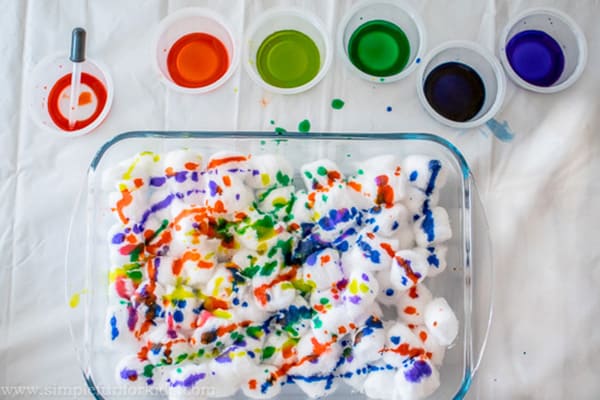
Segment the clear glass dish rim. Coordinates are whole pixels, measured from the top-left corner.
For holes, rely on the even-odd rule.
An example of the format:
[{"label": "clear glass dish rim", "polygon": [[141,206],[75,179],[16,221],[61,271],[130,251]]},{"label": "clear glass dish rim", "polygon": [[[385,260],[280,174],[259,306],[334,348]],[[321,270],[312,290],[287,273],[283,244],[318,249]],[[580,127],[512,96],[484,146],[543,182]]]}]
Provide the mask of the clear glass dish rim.
[{"label": "clear glass dish rim", "polygon": [[[103,144],[95,154],[90,164],[84,186],[77,201],[77,206],[81,208],[82,197],[87,197],[88,185],[92,177],[107,151],[120,142],[131,139],[246,139],[287,141],[289,139],[314,141],[325,140],[366,141],[370,140],[385,141],[422,141],[435,143],[447,149],[457,162],[460,168],[463,188],[465,237],[464,242],[465,261],[464,266],[470,277],[472,266],[472,198],[472,192],[475,187],[470,167],[460,150],[448,140],[434,134],[413,132],[405,133],[389,132],[367,133],[310,133],[288,132],[281,134],[271,132],[249,131],[127,131],[119,134]],[[477,370],[485,349],[493,312],[493,292],[491,296],[484,338],[475,358],[472,347],[473,343],[471,322],[473,317],[471,307],[465,322],[465,329],[469,336],[468,345],[464,351],[465,366],[464,377],[456,393],[452,398],[456,400],[463,399],[470,388],[474,375]],[[90,392],[95,399],[106,400],[98,391],[92,376],[87,374],[82,364],[83,377]],[[75,209],[69,230],[68,246],[71,247],[71,235],[74,222]],[[472,285],[468,286],[469,293],[468,300],[472,304]],[[69,260],[69,249],[67,249],[65,264],[68,270]],[[70,327],[74,342],[75,338]],[[493,275],[493,265],[490,266]],[[490,289],[493,291],[493,283]]]}]

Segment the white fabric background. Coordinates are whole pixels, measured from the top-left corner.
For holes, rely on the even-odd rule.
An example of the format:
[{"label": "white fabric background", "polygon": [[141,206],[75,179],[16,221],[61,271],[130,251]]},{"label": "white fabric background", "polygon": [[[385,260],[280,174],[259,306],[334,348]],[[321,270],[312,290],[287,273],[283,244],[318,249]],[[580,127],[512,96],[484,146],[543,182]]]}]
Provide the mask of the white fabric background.
[{"label": "white fabric background", "polygon": [[[420,131],[437,133],[457,144],[473,167],[489,220],[497,270],[495,316],[486,354],[469,397],[484,399],[596,399],[600,397],[600,251],[600,179],[600,2],[559,0],[512,1],[476,0],[413,0],[427,25],[428,49],[448,39],[470,39],[494,50],[499,32],[509,17],[529,6],[544,5],[557,7],[571,15],[583,28],[589,44],[589,62],[581,79],[569,90],[552,96],[529,93],[509,83],[505,105],[498,118],[508,121],[516,136],[511,143],[502,143],[481,128],[463,132],[441,126],[426,115],[416,97],[414,75],[396,84],[373,86],[350,75],[338,58],[321,85],[304,94],[288,97],[266,94],[252,83],[242,67],[221,90],[202,96],[181,95],[167,90],[159,81],[151,63],[152,36],[159,21],[169,12],[188,5],[210,6],[225,15],[241,37],[247,22],[265,8],[277,4],[295,4],[317,12],[334,34],[337,22],[351,2],[327,0],[297,1],[174,0],[20,1],[1,0],[0,5],[0,319],[0,385],[83,385],[66,326],[68,309],[65,303],[63,262],[68,218],[91,158],[101,144],[120,132],[131,130],[273,130],[268,121],[294,131],[299,121],[309,118],[313,131]],[[88,30],[88,55],[110,66],[116,90],[112,112],[100,128],[84,138],[66,139],[45,134],[28,119],[23,91],[34,65],[45,55],[68,48],[71,28],[80,24]],[[335,96],[347,101],[344,110],[335,111],[328,105]],[[391,104],[393,112],[384,111]]]}]

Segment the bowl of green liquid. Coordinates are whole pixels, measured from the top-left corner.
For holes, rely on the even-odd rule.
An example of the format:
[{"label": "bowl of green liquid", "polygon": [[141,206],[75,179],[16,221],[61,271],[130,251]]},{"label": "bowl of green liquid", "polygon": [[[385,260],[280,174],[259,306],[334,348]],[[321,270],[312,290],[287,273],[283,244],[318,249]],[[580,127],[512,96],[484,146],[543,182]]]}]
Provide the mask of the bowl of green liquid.
[{"label": "bowl of green liquid", "polygon": [[338,33],[338,41],[343,58],[349,68],[359,76],[370,81],[383,83],[396,81],[409,75],[420,63],[425,46],[425,34],[423,22],[414,10],[401,2],[370,0],[357,4],[348,12],[342,21]]},{"label": "bowl of green liquid", "polygon": [[299,9],[291,8],[276,8],[263,13],[250,27],[246,35],[247,40],[245,50],[246,69],[253,80],[259,85],[270,92],[285,94],[295,94],[308,90],[317,84],[325,75],[331,64],[331,44],[324,25],[316,16]]}]

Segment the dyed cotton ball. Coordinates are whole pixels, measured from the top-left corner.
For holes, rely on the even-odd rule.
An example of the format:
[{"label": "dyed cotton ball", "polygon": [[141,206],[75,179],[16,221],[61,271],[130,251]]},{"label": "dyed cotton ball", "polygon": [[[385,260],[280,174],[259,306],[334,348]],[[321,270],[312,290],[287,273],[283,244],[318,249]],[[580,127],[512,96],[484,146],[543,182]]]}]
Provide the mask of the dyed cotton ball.
[{"label": "dyed cotton ball", "polygon": [[[162,256],[157,256],[149,259],[146,263],[145,267],[148,278],[153,281],[165,286],[173,286],[176,284],[178,277],[181,272],[181,262],[178,262],[179,260],[172,257]],[[179,274],[175,275],[175,273]]]},{"label": "dyed cotton ball", "polygon": [[279,310],[272,316],[277,328],[283,330],[290,338],[297,339],[307,333],[311,326],[311,322],[315,312],[310,306],[308,302],[300,295],[296,295],[292,303],[287,308]]},{"label": "dyed cotton ball", "polygon": [[399,398],[410,400],[417,400],[425,398],[432,394],[440,385],[440,380],[437,368],[427,361],[420,359],[411,359],[409,363],[397,372],[395,380],[396,383],[395,390]]},{"label": "dyed cotton ball", "polygon": [[257,206],[259,210],[265,213],[274,213],[281,218],[289,214],[292,210],[294,198],[294,186],[287,186],[285,187],[280,187],[256,192],[257,202]]},{"label": "dyed cotton ball", "polygon": [[425,257],[415,250],[401,250],[396,253],[391,267],[390,280],[393,286],[398,290],[406,290],[415,285],[423,281],[427,275],[429,266]]},{"label": "dyed cotton ball", "polygon": [[441,207],[435,207],[432,209],[428,207],[426,202],[423,208],[423,214],[415,221],[414,230],[416,241],[419,247],[428,247],[449,240],[452,236],[452,231],[451,229],[448,215],[445,209]]},{"label": "dyed cotton ball", "polygon": [[205,191],[204,200],[204,204],[216,213],[222,214],[233,215],[238,212],[246,210],[252,203],[255,199],[254,192],[244,184],[241,178],[236,176],[222,175],[213,174],[205,176],[205,181],[203,190]]},{"label": "dyed cotton ball", "polygon": [[379,291],[376,300],[381,304],[390,306],[395,305],[398,301],[400,295],[405,289],[399,290],[392,284],[390,277],[391,273],[391,268],[387,268],[377,272],[376,275],[377,280],[379,283]]},{"label": "dyed cotton ball", "polygon": [[369,374],[364,382],[363,390],[366,396],[371,399],[379,399],[386,400],[395,398],[395,394],[394,392],[396,371],[392,369],[390,370],[384,370]]},{"label": "dyed cotton ball", "polygon": [[154,328],[149,332],[146,343],[146,347],[148,350],[146,354],[148,361],[153,364],[170,365],[178,365],[185,361],[192,353],[192,349],[186,337],[176,331],[174,327],[168,327],[164,324]]},{"label": "dyed cotton ball", "polygon": [[440,160],[430,158],[430,157],[418,155],[412,155],[405,158],[403,162],[403,170],[408,179],[408,184],[425,192],[428,197],[436,190],[444,186],[447,180],[447,170]]},{"label": "dyed cotton ball", "polygon": [[300,169],[302,177],[303,178],[306,190],[309,191],[331,187],[338,183],[341,183],[344,177],[336,163],[330,160],[323,159],[308,163],[303,165]]},{"label": "dyed cotton ball", "polygon": [[237,241],[245,248],[256,251],[263,252],[273,246],[279,241],[289,239],[286,224],[275,217],[268,214],[261,214],[257,212],[253,212],[248,214],[246,218],[239,223],[235,230],[235,236]]},{"label": "dyed cotton ball", "polygon": [[163,286],[152,281],[144,281],[139,285],[131,299],[132,305],[136,312],[136,317],[131,317],[133,321],[128,322],[130,329],[133,325],[136,337],[143,337],[152,327],[163,323],[165,318],[165,312],[163,306],[163,297],[165,294],[165,290]]},{"label": "dyed cotton ball", "polygon": [[327,375],[315,374],[310,376],[305,376],[293,375],[292,378],[294,383],[305,393],[308,398],[317,399],[332,395],[339,387],[340,379],[333,374]]},{"label": "dyed cotton ball", "polygon": [[383,354],[383,360],[387,363],[395,367],[401,367],[408,360],[415,358],[419,359],[425,357],[425,351],[421,341],[406,324],[399,322],[395,322],[387,331],[385,347],[386,349]]},{"label": "dyed cotton ball", "polygon": [[313,205],[309,206],[308,193],[304,190],[300,190],[295,192],[295,199],[292,208],[291,215],[293,215],[293,221],[298,224],[312,222],[312,206]]},{"label": "dyed cotton ball", "polygon": [[409,225],[409,214],[407,208],[399,203],[394,205],[391,207],[376,207],[371,209],[369,213],[369,217],[373,221],[369,223],[375,234],[388,238],[395,237],[400,230],[408,229]]},{"label": "dyed cotton ball", "polygon": [[166,291],[171,294],[165,297],[167,297],[164,308],[166,313],[166,317],[169,324],[174,328],[186,333],[190,333],[194,329],[196,320],[200,310],[200,301],[194,296],[187,293],[193,293],[189,288],[185,289],[182,285],[177,288],[173,287],[167,287]]},{"label": "dyed cotton ball", "polygon": [[202,350],[209,354],[217,349],[218,353],[225,348],[232,345],[235,340],[230,335],[226,335],[221,332],[227,332],[229,327],[232,325],[232,321],[226,318],[217,317],[212,313],[202,309],[196,321],[196,328],[193,332],[189,340],[190,345],[194,351]]},{"label": "dyed cotton ball", "polygon": [[120,163],[115,167],[108,169],[103,173],[102,180],[102,189],[107,192],[113,190],[121,191],[125,189],[130,192],[135,190],[146,191],[148,187],[148,183],[151,177],[162,172],[162,163],[159,155],[149,152],[144,152],[138,154],[131,158]]},{"label": "dyed cotton ball", "polygon": [[210,396],[217,398],[223,398],[233,396],[239,389],[242,382],[231,366],[231,362],[228,362],[229,357],[216,357],[208,363],[208,370],[210,374],[210,378],[212,385]]},{"label": "dyed cotton ball", "polygon": [[246,183],[251,187],[257,189],[264,189],[276,186],[281,187],[293,185],[293,169],[286,159],[279,155],[265,154],[261,155],[252,156],[248,162],[248,166],[249,172],[246,178]]},{"label": "dyed cotton ball", "polygon": [[266,336],[263,348],[261,354],[261,363],[280,367],[285,364],[295,363],[297,360],[297,349],[296,351],[297,340],[289,338],[287,335],[275,332],[272,332]]},{"label": "dyed cotton ball", "polygon": [[358,327],[352,338],[352,356],[356,359],[359,364],[364,364],[376,361],[381,358],[380,350],[384,347],[386,335],[382,321],[378,317],[373,315],[366,319],[364,323]]},{"label": "dyed cotton ball", "polygon": [[170,400],[188,399],[199,396],[203,393],[210,394],[212,389],[213,383],[207,364],[195,364],[190,362],[186,362],[177,368],[173,369],[170,373],[167,379],[168,385],[168,395]]},{"label": "dyed cotton ball", "polygon": [[339,252],[331,248],[327,248],[312,254],[307,257],[302,269],[304,281],[317,289],[323,289],[330,288],[331,286],[344,278],[344,271],[342,268],[339,256]]},{"label": "dyed cotton ball", "polygon": [[361,315],[373,305],[379,289],[379,285],[373,274],[356,270],[348,276],[348,285],[343,294],[343,298],[347,315],[351,319]]},{"label": "dyed cotton ball", "polygon": [[430,332],[438,341],[440,345],[446,346],[451,344],[455,339],[458,333],[458,321],[456,316],[447,301],[443,298],[434,298],[427,306],[425,310],[425,324]]},{"label": "dyed cotton ball", "polygon": [[313,375],[318,371],[319,375],[326,376],[330,374],[336,366],[341,356],[342,349],[339,343],[333,340],[321,341],[316,337],[309,334],[301,338],[298,343],[297,350],[297,355],[299,360],[308,360],[302,363],[298,363],[290,369],[290,375],[295,376],[309,376]]},{"label": "dyed cotton ball", "polygon": [[426,306],[432,300],[432,295],[428,288],[422,284],[418,284],[413,286],[408,290],[401,293],[396,304],[397,314],[406,324],[415,325],[423,324],[424,320],[424,314]]},{"label": "dyed cotton ball", "polygon": [[312,329],[314,334],[318,340],[325,341],[329,340],[332,335],[337,335],[340,327],[345,327],[348,322],[348,317],[346,309],[342,303],[341,297],[338,292],[333,294],[331,290],[322,290],[313,292],[310,299],[310,303],[312,308],[315,312],[311,322]]},{"label": "dyed cotton ball", "polygon": [[443,245],[438,245],[434,247],[432,246],[425,248],[418,248],[417,251],[421,252],[427,259],[428,265],[429,263],[428,277],[435,277],[446,269],[447,265],[446,257],[447,251],[447,247]]},{"label": "dyed cotton ball", "polygon": [[[211,279],[217,267],[216,250],[215,242],[207,240],[205,248],[203,248],[199,251],[192,251],[184,254],[188,255],[178,259],[176,265],[177,269],[181,267],[181,272],[179,276],[192,288],[197,289],[203,288]],[[215,250],[210,251],[210,248],[214,248]]]},{"label": "dyed cotton ball", "polygon": [[402,229],[400,229],[394,238],[398,241],[398,249],[401,250],[412,249],[416,244],[414,232],[412,226]]},{"label": "dyed cotton ball", "polygon": [[198,153],[189,149],[182,149],[169,152],[163,158],[165,166],[168,166],[164,172],[168,186],[172,192],[185,194],[198,188],[198,183],[203,161],[202,156]]},{"label": "dyed cotton ball", "polygon": [[130,355],[123,358],[117,363],[116,370],[116,374],[115,378],[117,383],[139,386],[143,386],[145,384],[144,369],[148,363],[140,361],[136,354]]},{"label": "dyed cotton ball", "polygon": [[247,381],[242,384],[241,387],[245,396],[254,399],[269,399],[276,396],[281,392],[283,380],[278,378],[277,373],[277,367],[268,365],[259,365],[248,376]]},{"label": "dyed cotton ball", "polygon": [[389,268],[395,253],[398,248],[398,241],[393,239],[386,239],[378,236],[367,229],[363,229],[359,233],[355,242],[351,249],[345,253],[342,262],[345,271],[351,272],[357,270],[374,272]]},{"label": "dyed cotton ball", "polygon": [[425,325],[420,325],[412,328],[413,333],[421,340],[425,349],[427,358],[429,358],[434,366],[441,366],[444,358],[445,354],[446,347],[439,344],[437,340],[427,329]]},{"label": "dyed cotton ball", "polygon": [[405,183],[402,174],[399,160],[395,156],[389,155],[384,155],[371,158],[360,164],[356,175],[349,180],[348,186],[357,192],[360,192],[366,199],[370,200],[370,206],[381,206],[390,207],[404,198],[405,194]]}]

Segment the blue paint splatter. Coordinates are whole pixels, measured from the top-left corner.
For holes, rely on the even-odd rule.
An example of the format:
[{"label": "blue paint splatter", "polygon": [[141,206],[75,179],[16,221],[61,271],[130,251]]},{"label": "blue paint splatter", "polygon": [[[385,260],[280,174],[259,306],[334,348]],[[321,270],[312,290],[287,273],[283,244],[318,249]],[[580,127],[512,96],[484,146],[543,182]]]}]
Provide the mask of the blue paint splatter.
[{"label": "blue paint splatter", "polygon": [[407,381],[417,383],[424,379],[424,378],[428,377],[432,374],[432,370],[428,363],[421,360],[414,362],[413,367],[403,373]]},{"label": "blue paint splatter", "polygon": [[113,340],[113,341],[118,337],[119,333],[117,326],[117,321],[116,316],[113,315],[110,320],[111,332],[111,340]]},{"label": "blue paint splatter", "polygon": [[435,183],[442,166],[440,162],[441,161],[433,159],[435,160],[430,160],[429,165],[429,169],[431,174],[430,177],[425,193],[428,196],[430,196],[435,188]]},{"label": "blue paint splatter", "polygon": [[412,171],[409,176],[409,180],[412,182],[414,182],[418,177],[418,172],[416,171]]},{"label": "blue paint splatter", "polygon": [[434,220],[432,211],[429,205],[429,200],[426,200],[423,205],[423,220],[421,224],[421,228],[426,235],[428,241],[431,242],[435,239],[434,228]]},{"label": "blue paint splatter", "polygon": [[513,140],[515,135],[510,129],[506,120],[501,123],[497,119],[492,119],[486,122],[487,128],[491,131],[494,136],[503,142],[509,142]]},{"label": "blue paint splatter", "polygon": [[170,386],[174,388],[180,386],[187,388],[191,388],[192,387],[199,381],[205,378],[207,374],[203,373],[199,373],[197,374],[191,374],[183,380],[179,380],[171,381]]}]

